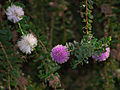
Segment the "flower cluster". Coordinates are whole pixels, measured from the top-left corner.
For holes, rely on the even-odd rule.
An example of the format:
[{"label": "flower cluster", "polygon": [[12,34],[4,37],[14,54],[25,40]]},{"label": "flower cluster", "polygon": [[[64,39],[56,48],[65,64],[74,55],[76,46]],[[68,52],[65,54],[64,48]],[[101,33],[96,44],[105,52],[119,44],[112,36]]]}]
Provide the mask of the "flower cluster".
[{"label": "flower cluster", "polygon": [[108,47],[107,47],[105,52],[100,54],[101,55],[94,56],[96,55],[92,54],[92,58],[93,58],[97,61],[105,61],[109,56],[110,52],[110,48]]},{"label": "flower cluster", "polygon": [[68,60],[70,55],[69,51],[68,51],[66,46],[59,45],[55,46],[52,50],[52,51],[51,55],[54,61],[61,64],[65,62],[67,62],[67,60]]},{"label": "flower cluster", "polygon": [[22,36],[22,38],[19,42],[18,40],[18,44],[17,42],[18,46],[22,52],[27,54],[31,54],[31,50],[32,52],[33,50],[37,45],[37,39],[31,34],[26,35]]},{"label": "flower cluster", "polygon": [[[28,35],[24,35],[22,36],[20,42],[19,40],[17,44],[19,48],[23,53],[30,54],[31,54],[31,50],[32,52],[37,45],[37,41],[36,37],[35,37],[31,34],[26,34]],[[20,6],[17,6],[13,4],[12,5],[8,7],[6,11],[6,15],[8,16],[8,20],[13,21],[13,23],[16,23],[23,19],[22,15],[23,16],[24,15],[24,11],[23,10]],[[23,35],[23,32],[22,33]]]},{"label": "flower cluster", "polygon": [[[26,34],[28,35],[24,35],[22,36],[20,42],[19,40],[17,44],[19,48],[22,52],[27,54],[31,54],[31,53],[37,45],[37,41],[36,37],[35,37],[31,34]],[[68,58],[69,60],[70,53],[67,49],[67,47],[62,45],[59,45],[55,46],[52,50],[52,51],[51,55],[54,61],[61,64],[65,62],[67,62]],[[23,9],[19,6],[17,6],[12,4],[12,5],[7,8],[6,13],[8,17],[8,20],[13,21],[15,23],[16,23],[23,19],[24,12]],[[103,61],[107,59],[109,57],[110,49],[108,46],[106,49],[106,52],[102,53],[101,54],[96,56],[93,54],[92,55],[93,58],[97,60],[95,61]],[[22,33],[23,35],[23,32]]]},{"label": "flower cluster", "polygon": [[21,20],[22,20],[23,17],[22,16],[24,15],[24,11],[23,10],[20,6],[12,5],[8,7],[6,13],[8,17],[8,20],[13,21],[15,23],[16,23]]}]

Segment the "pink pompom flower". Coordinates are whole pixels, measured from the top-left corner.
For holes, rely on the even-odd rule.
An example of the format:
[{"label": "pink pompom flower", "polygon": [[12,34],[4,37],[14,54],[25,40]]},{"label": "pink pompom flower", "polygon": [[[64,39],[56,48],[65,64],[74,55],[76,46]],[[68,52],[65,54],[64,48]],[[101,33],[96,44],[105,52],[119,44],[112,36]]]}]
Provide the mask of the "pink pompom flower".
[{"label": "pink pompom flower", "polygon": [[22,7],[18,6],[17,6],[13,4],[14,5],[9,6],[6,11],[6,16],[7,14],[8,20],[9,20],[15,23],[16,23],[23,19],[24,12]]},{"label": "pink pompom flower", "polygon": [[59,45],[55,46],[52,50],[52,51],[51,55],[54,61],[61,64],[65,62],[67,62],[68,58],[69,60],[70,53],[67,49],[67,47],[62,45]]},{"label": "pink pompom flower", "polygon": [[94,56],[96,55],[92,54],[92,58],[93,58],[97,61],[105,61],[109,56],[110,52],[110,48],[108,47],[107,47],[105,52],[100,54],[101,55]]}]

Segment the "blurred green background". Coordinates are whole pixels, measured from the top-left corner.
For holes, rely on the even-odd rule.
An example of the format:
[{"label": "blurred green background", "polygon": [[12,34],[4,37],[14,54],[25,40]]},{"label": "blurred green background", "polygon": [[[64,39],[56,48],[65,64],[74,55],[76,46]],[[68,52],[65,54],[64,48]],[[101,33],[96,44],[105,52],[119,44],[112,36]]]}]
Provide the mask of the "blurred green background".
[{"label": "blurred green background", "polygon": [[[59,75],[60,73],[60,77],[62,88],[62,89],[57,88],[59,89],[58,90],[66,89],[64,90],[120,90],[120,29],[120,0],[93,0],[94,3],[92,13],[94,17],[93,19],[92,30],[94,36],[99,39],[106,36],[110,36],[112,37],[111,48],[111,54],[109,58],[104,62],[96,62],[91,58],[89,58],[90,63],[88,64],[79,65],[75,70],[71,68],[70,63],[71,59],[66,63],[62,65],[60,70],[58,70]],[[36,28],[36,33],[38,29],[39,31],[38,35],[44,36],[49,43],[45,43],[49,45],[50,49],[58,44],[62,44],[65,45],[66,42],[71,42],[75,40],[79,42],[82,38],[84,34],[83,31],[86,29],[82,28],[86,25],[83,21],[85,17],[85,0],[11,0],[14,2],[19,2],[24,4],[25,5],[24,9],[25,13],[25,15],[30,17],[30,21],[28,23]],[[1,6],[3,6],[9,1],[5,0],[0,0],[0,9],[1,9],[0,16],[0,20],[5,20],[6,18],[3,8],[1,8]],[[28,73],[29,71],[26,65],[26,64],[23,65],[25,73]],[[50,90],[50,87],[48,87],[44,90]],[[41,90],[39,89],[34,89],[37,90]],[[52,87],[51,90],[53,90]]]}]

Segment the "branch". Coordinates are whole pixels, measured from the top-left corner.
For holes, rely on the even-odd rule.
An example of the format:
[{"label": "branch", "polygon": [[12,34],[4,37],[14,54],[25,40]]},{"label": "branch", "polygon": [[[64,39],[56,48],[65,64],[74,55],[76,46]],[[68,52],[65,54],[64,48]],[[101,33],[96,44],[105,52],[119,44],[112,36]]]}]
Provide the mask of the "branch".
[{"label": "branch", "polygon": [[66,30],[65,19],[65,15],[63,10],[63,20],[61,21],[63,21],[64,33],[64,40],[63,40],[65,43],[66,39]]},{"label": "branch", "polygon": [[53,36],[52,38],[53,35],[54,25],[54,11],[51,15],[51,23],[50,36],[50,47],[52,47]]},{"label": "branch", "polygon": [[87,4],[87,0],[86,1],[86,31],[88,35],[88,18],[87,13],[88,15]]},{"label": "branch", "polygon": [[[110,86],[109,81],[109,77],[107,76],[109,76],[107,72],[108,71],[106,66],[104,72],[106,80],[106,84],[108,88],[108,90],[110,90],[111,87]],[[111,63],[107,63],[108,67],[110,64]]]},{"label": "branch", "polygon": [[[41,44],[45,51],[46,54],[47,52],[47,50],[45,46],[41,40],[38,40],[40,44]],[[31,32],[37,39],[37,36],[32,32],[33,31],[29,29],[30,34]]]},{"label": "branch", "polygon": [[7,54],[1,42],[0,40],[0,46],[2,47],[3,53],[4,53],[8,63],[11,69],[13,70],[13,68],[10,61],[9,62]]},{"label": "branch", "polygon": [[38,39],[39,42],[43,47],[45,51],[46,54],[47,52],[47,50],[45,46],[40,39],[39,41]]},{"label": "branch", "polygon": [[9,86],[9,90],[11,90],[10,84],[10,80],[9,71],[8,69],[8,76]]},{"label": "branch", "polygon": [[41,23],[42,33],[45,34],[45,30],[44,23],[44,11],[43,0],[40,0],[40,4],[41,12]]}]

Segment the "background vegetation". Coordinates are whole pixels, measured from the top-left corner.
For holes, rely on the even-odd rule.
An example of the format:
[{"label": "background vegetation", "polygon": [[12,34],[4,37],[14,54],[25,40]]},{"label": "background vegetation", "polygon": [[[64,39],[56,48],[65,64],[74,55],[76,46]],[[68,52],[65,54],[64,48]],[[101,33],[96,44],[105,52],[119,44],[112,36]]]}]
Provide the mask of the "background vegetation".
[{"label": "background vegetation", "polygon": [[[120,88],[120,29],[120,0],[87,0],[87,4],[88,10],[87,14],[88,20],[88,25],[89,34],[86,35],[92,35],[95,37],[91,43],[101,45],[104,43],[110,44],[110,40],[112,45],[110,45],[111,51],[111,55],[106,61],[102,62],[97,62],[92,58],[89,55],[87,51],[81,51],[82,54],[78,55],[78,57],[72,55],[69,60],[65,63],[61,65],[54,62],[51,57],[50,53],[52,48],[57,45],[60,44],[66,45],[66,41],[70,46],[70,43],[77,44],[74,40],[83,45],[80,50],[90,49],[89,52],[95,48],[93,47],[89,48],[85,48],[83,44],[87,43],[85,36],[87,31],[86,22],[86,0],[0,0],[0,90],[42,90],[101,90],[119,90]],[[10,5],[10,1],[24,8],[25,15],[23,20],[19,22],[25,33],[34,33],[38,40],[38,45],[36,48],[37,56],[34,50],[30,55],[23,54],[17,47],[16,43],[19,39],[21,35],[18,25],[11,22],[7,20],[7,17],[5,13],[6,8]],[[104,38],[102,43],[100,43],[101,38]],[[98,38],[98,42],[94,41]],[[83,43],[80,42],[83,40]],[[85,57],[83,58],[83,54]],[[80,61],[83,59],[84,61]],[[77,62],[74,61],[77,60]]]}]

